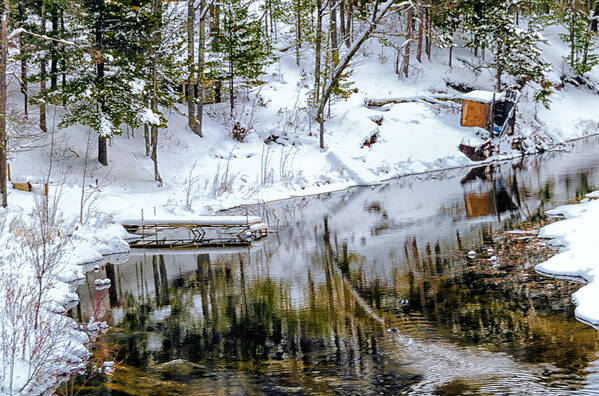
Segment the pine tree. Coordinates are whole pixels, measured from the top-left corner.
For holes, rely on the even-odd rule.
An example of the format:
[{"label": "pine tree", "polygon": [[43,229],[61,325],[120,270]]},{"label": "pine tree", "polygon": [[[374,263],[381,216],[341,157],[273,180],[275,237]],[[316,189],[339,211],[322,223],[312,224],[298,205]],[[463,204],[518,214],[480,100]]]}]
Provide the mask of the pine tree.
[{"label": "pine tree", "polygon": [[556,14],[559,22],[566,26],[568,33],[561,35],[562,40],[570,46],[569,55],[564,59],[570,67],[574,75],[581,76],[590,71],[599,63],[599,56],[593,52],[594,48],[593,39],[596,35],[592,28],[597,19],[596,11],[598,1],[578,1],[570,0],[565,13],[561,14]]},{"label": "pine tree", "polygon": [[230,112],[233,117],[235,84],[235,79],[243,79],[246,85],[256,85],[262,83],[259,78],[267,65],[273,61],[271,42],[267,40],[261,27],[260,19],[252,11],[251,2],[246,0],[228,0],[221,3],[220,16],[221,20],[220,29],[220,34],[212,39],[212,49],[220,59],[222,64],[221,75],[229,81]]},{"label": "pine tree", "polygon": [[149,42],[147,35],[151,35],[158,22],[153,16],[149,2],[127,1],[82,0],[72,14],[71,27],[91,33],[87,36],[92,39],[81,38],[74,45],[80,52],[69,59],[71,77],[67,80],[65,85],[56,88],[54,92],[44,96],[65,103],[68,111],[60,123],[59,127],[66,127],[77,123],[90,127],[98,133],[98,161],[104,165],[108,165],[106,141],[114,135],[121,133],[121,125],[126,124],[135,129],[149,120],[155,124],[160,124],[160,118],[150,112],[146,104],[146,86],[147,76],[146,59]]},{"label": "pine tree", "polygon": [[478,49],[482,49],[489,48],[493,54],[492,59],[486,62],[486,67],[495,70],[497,90],[501,90],[505,86],[503,79],[506,74],[514,77],[521,87],[530,82],[537,83],[539,87],[535,95],[536,99],[547,105],[551,85],[547,79],[547,72],[550,68],[550,64],[543,59],[540,45],[547,42],[541,33],[542,27],[534,18],[529,18],[525,28],[518,25],[515,16],[512,12],[515,6],[520,4],[520,0],[493,0],[495,1],[483,2],[475,1],[462,3],[461,8],[466,12],[461,16],[466,22],[466,32],[470,36],[465,46],[473,48],[476,54]]}]

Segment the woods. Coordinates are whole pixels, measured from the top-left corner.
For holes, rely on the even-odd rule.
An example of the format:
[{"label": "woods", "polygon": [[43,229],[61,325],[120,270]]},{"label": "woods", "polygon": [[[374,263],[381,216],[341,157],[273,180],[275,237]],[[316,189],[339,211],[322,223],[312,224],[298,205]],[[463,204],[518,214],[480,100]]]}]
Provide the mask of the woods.
[{"label": "woods", "polygon": [[[535,92],[535,99],[548,107],[554,82],[547,76],[551,65],[543,58],[542,47],[548,43],[541,33],[548,26],[562,26],[561,38],[570,51],[564,58],[564,78],[585,76],[599,61],[594,45],[597,33],[597,1],[444,0],[438,1],[421,0],[374,2],[351,0],[273,0],[253,2],[247,0],[167,2],[147,0],[135,1],[41,0],[33,3],[21,0],[3,3],[3,60],[0,64],[0,75],[8,66],[22,97],[19,112],[23,118],[35,117],[40,131],[45,134],[50,127],[66,128],[84,124],[98,135],[97,161],[108,166],[110,139],[126,130],[144,129],[146,154],[154,164],[154,178],[159,186],[162,182],[159,170],[160,129],[169,128],[169,114],[182,101],[189,130],[200,138],[204,137],[207,91],[225,91],[229,109],[228,127],[237,124],[249,131],[253,128],[236,107],[266,82],[265,73],[280,57],[277,50],[294,48],[296,65],[311,74],[313,82],[305,111],[319,126],[319,147],[326,150],[324,125],[333,103],[351,96],[351,66],[362,45],[371,39],[395,51],[395,73],[405,79],[414,78],[412,69],[432,60],[432,50],[449,48],[447,64],[451,69],[455,63],[454,54],[457,48],[468,49],[477,61],[469,64],[474,72],[487,69],[495,75],[496,89],[530,86]],[[11,121],[4,125],[11,110],[0,108],[0,137],[7,135],[0,151],[0,173],[6,175],[6,159],[11,137]],[[48,107],[61,110],[55,126],[49,125]],[[6,201],[5,181],[0,186]],[[3,98],[11,86],[2,87]]]}]

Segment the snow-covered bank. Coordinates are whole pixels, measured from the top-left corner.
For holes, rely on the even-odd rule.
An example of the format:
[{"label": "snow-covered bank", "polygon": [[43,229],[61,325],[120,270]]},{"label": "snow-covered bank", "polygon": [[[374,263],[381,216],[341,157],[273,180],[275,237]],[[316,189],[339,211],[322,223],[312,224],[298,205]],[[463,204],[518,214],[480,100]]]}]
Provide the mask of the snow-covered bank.
[{"label": "snow-covered bank", "polygon": [[84,277],[85,264],[90,264],[87,268],[93,268],[110,254],[129,251],[128,245],[123,241],[124,231],[120,226],[103,221],[98,217],[95,223],[86,225],[76,224],[62,219],[59,213],[53,211],[50,203],[47,207],[38,201],[33,213],[27,213],[20,209],[0,209],[0,337],[0,394],[40,394],[53,389],[71,374],[85,370],[89,353],[87,349],[90,333],[74,320],[64,315],[67,311],[79,302],[76,292],[76,282]]},{"label": "snow-covered bank", "polygon": [[[550,238],[553,244],[560,247],[560,252],[542,264],[537,265],[536,270],[543,274],[560,277],[566,277],[587,283],[571,296],[576,306],[575,314],[578,319],[599,328],[599,306],[597,302],[599,298],[599,262],[597,258],[597,239],[596,230],[599,217],[599,200],[593,199],[585,199],[582,203],[558,207],[547,214],[566,217],[565,219],[548,225],[541,229],[539,236],[545,238]],[[599,197],[599,191],[587,195],[591,198]]]}]

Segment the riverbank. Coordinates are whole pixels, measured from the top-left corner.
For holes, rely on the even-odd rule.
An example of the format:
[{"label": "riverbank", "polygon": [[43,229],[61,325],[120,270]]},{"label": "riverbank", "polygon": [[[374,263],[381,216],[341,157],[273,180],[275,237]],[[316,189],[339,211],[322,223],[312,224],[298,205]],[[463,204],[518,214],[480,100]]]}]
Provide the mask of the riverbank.
[{"label": "riverbank", "polygon": [[87,326],[81,325],[65,314],[80,302],[76,291],[78,282],[85,278],[85,271],[99,267],[108,261],[119,262],[114,253],[129,252],[128,244],[122,239],[125,233],[121,226],[110,222],[104,217],[98,216],[95,222],[84,226],[62,216],[51,202],[42,200],[37,202],[32,212],[10,208],[0,210],[0,300],[2,304],[0,311],[0,366],[2,370],[0,385],[0,394],[41,394],[53,389],[71,375],[85,370],[89,356],[88,347],[89,337],[93,337],[97,325],[93,318]]},{"label": "riverbank", "polygon": [[575,314],[578,319],[594,327],[599,329],[599,308],[596,303],[599,296],[599,280],[597,276],[599,269],[596,258],[597,254],[596,226],[599,215],[599,192],[594,192],[587,195],[587,198],[576,204],[561,206],[547,213],[560,219],[560,220],[541,229],[540,236],[550,239],[552,244],[559,252],[535,268],[538,272],[545,275],[570,279],[586,284],[572,295],[572,300],[576,307]]}]

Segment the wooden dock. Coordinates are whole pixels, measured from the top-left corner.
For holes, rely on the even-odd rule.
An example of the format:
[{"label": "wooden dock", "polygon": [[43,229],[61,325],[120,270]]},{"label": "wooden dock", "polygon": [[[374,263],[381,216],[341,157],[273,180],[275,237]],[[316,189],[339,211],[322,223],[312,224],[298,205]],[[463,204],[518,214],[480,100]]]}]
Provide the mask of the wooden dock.
[{"label": "wooden dock", "polygon": [[262,222],[261,217],[253,216],[199,216],[178,220],[153,219],[129,220],[123,220],[122,224],[130,235],[129,242],[131,248],[158,249],[185,249],[205,247],[218,247],[249,246],[254,241],[265,238],[268,234],[268,226]]}]

